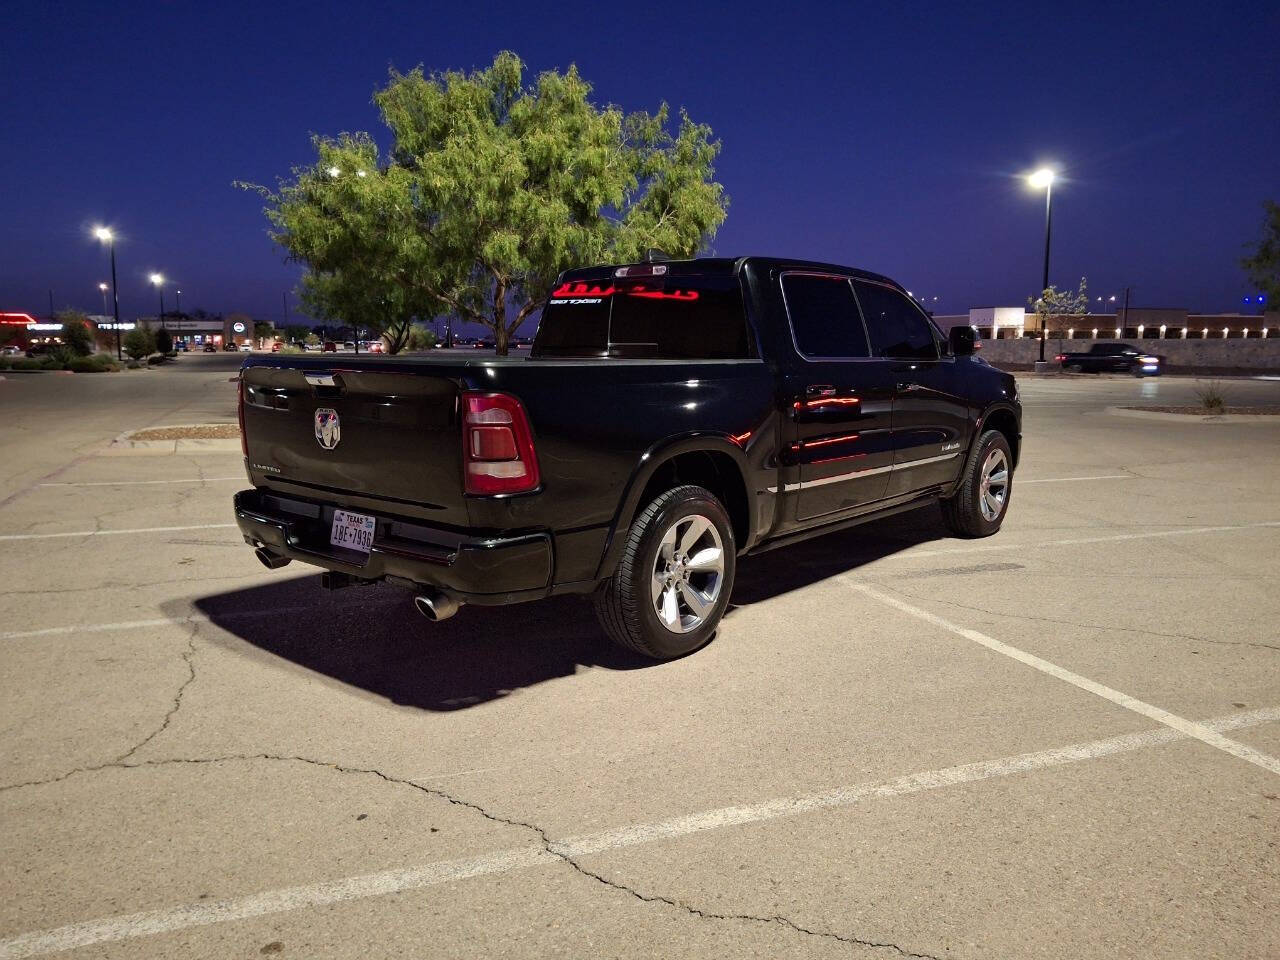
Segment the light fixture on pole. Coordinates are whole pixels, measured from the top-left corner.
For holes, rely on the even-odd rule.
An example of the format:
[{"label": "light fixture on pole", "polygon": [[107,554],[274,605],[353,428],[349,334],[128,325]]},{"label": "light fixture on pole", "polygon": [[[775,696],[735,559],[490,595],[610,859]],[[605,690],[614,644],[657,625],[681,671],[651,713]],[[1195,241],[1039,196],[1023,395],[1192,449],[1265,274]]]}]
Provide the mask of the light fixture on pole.
[{"label": "light fixture on pole", "polygon": [[[1028,185],[1035,189],[1044,189],[1046,197],[1045,240],[1041,295],[1049,286],[1049,266],[1051,231],[1052,188],[1055,178],[1055,172],[1046,166],[1028,175],[1027,180]],[[1040,338],[1039,360],[1043,363],[1045,359],[1045,346],[1047,314],[1042,316]]]},{"label": "light fixture on pole", "polygon": [[164,310],[163,287],[164,278],[162,274],[158,273],[151,273],[149,276],[149,282],[158,288],[159,292],[159,301],[160,307],[159,320],[161,329],[164,329]]},{"label": "light fixture on pole", "polygon": [[109,246],[112,278],[111,282],[113,302],[114,325],[117,345],[117,359],[122,361],[123,357],[121,342],[121,326],[119,312],[117,279],[113,232],[108,227],[100,226],[94,229],[94,235],[97,240]]},{"label": "light fixture on pole", "polygon": [[97,285],[102,297],[102,315],[106,316],[107,310],[106,294],[109,288],[109,284],[102,282]]},{"label": "light fixture on pole", "polygon": [[181,315],[181,307],[180,303],[181,291],[182,290],[178,289],[175,292],[176,305],[175,310],[177,314]]}]

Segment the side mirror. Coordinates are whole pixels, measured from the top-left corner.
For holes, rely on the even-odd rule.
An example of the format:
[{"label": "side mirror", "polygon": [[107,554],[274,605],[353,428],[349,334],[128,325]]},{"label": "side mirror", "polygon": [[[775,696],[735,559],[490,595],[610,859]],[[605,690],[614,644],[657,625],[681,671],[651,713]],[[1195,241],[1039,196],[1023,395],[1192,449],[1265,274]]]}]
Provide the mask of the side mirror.
[{"label": "side mirror", "polygon": [[950,329],[948,339],[952,355],[958,357],[972,355],[976,348],[976,333],[970,325],[957,325]]}]

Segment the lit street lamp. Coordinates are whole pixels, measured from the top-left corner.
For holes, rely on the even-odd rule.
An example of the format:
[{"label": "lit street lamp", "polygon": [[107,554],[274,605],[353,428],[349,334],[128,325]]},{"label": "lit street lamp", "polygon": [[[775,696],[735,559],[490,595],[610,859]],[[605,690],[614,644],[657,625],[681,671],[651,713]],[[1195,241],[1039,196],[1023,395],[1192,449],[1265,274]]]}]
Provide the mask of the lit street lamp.
[{"label": "lit street lamp", "polygon": [[164,329],[164,308],[163,287],[164,277],[159,273],[150,273],[149,280],[159,291],[159,295],[160,311],[159,318],[161,329]]},{"label": "lit street lamp", "polygon": [[106,296],[108,288],[108,284],[104,282],[100,282],[98,287],[102,296],[102,315],[106,316],[107,309]]},{"label": "lit street lamp", "polygon": [[[1052,185],[1056,176],[1052,169],[1045,167],[1037,170],[1027,177],[1027,184],[1035,189],[1045,189],[1046,199],[1045,244],[1041,293],[1049,288],[1049,260],[1050,254]],[[1046,317],[1042,316],[1041,320],[1039,360],[1043,363],[1045,359]]]},{"label": "lit street lamp", "polygon": [[178,289],[175,292],[176,306],[175,310],[177,314],[181,315],[181,307],[180,303],[181,291],[182,290]]},{"label": "lit street lamp", "polygon": [[114,235],[109,228],[99,226],[94,231],[94,235],[97,240],[108,245],[110,252],[111,271],[112,277],[111,284],[113,301],[114,323],[117,345],[117,359],[122,361],[123,357],[121,343],[121,329],[118,300],[118,291],[115,256],[114,251]]}]

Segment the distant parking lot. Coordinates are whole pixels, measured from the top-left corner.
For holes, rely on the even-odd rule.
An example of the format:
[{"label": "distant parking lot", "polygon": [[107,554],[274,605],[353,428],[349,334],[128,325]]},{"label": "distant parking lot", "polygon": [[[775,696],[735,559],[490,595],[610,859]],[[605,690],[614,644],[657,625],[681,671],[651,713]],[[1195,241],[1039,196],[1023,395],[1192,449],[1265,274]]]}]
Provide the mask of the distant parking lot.
[{"label": "distant parking lot", "polygon": [[[602,642],[587,603],[572,597],[507,608],[472,608],[430,625],[390,586],[325,593],[309,569],[263,570],[234,529],[229,498],[245,484],[239,451],[115,456],[105,445],[127,428],[235,420],[235,354],[190,355],[165,369],[93,376],[12,376],[0,383],[0,683],[0,821],[0,957],[512,956],[923,957],[1264,957],[1280,955],[1280,593],[1280,420],[1213,423],[1136,419],[1111,412],[1118,405],[1196,403],[1190,379],[1023,378],[1024,450],[1004,531],[986,541],[947,540],[931,511],[909,514],[743,561],[722,635],[698,654],[666,664],[631,661]],[[1223,381],[1232,404],[1280,406],[1280,381]]]}]

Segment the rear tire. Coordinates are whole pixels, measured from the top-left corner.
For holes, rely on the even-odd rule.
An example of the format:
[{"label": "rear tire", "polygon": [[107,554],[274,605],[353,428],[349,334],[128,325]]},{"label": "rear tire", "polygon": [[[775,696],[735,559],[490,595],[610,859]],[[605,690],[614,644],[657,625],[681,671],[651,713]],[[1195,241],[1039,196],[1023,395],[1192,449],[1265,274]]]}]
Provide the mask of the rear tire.
[{"label": "rear tire", "polygon": [[660,661],[690,654],[710,641],[728,604],[734,581],[736,548],[731,523],[721,503],[704,487],[685,485],[666,491],[645,507],[632,523],[618,568],[594,595],[596,616],[611,640],[622,648]]},{"label": "rear tire", "polygon": [[1007,510],[1012,490],[1012,455],[1007,439],[997,430],[987,430],[980,436],[977,451],[966,468],[959,487],[954,496],[942,502],[944,521],[951,532],[961,537],[974,538],[990,536],[1000,529]]}]

